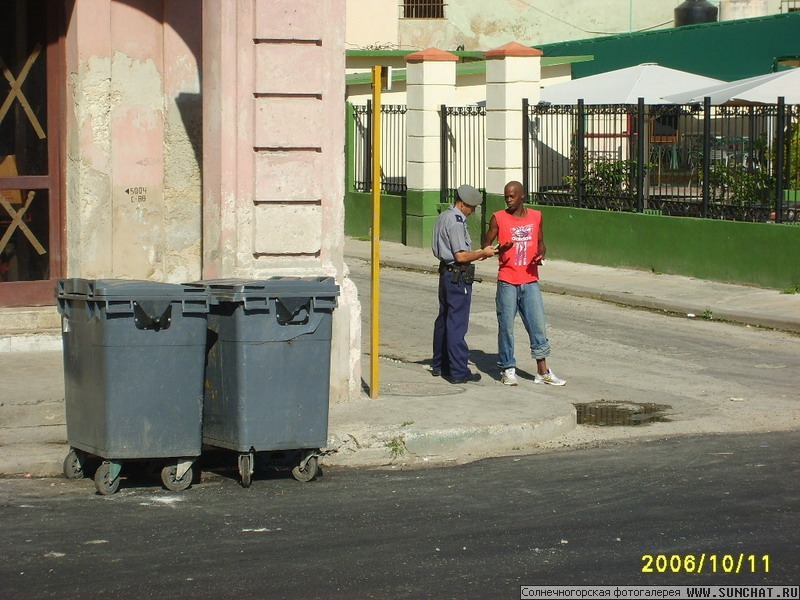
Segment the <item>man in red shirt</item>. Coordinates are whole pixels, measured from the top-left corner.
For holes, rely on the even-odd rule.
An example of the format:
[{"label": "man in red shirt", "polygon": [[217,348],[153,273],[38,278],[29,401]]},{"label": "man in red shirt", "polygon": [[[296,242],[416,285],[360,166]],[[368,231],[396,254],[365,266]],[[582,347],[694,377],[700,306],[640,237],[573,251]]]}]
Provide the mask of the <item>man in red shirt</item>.
[{"label": "man in red shirt", "polygon": [[550,348],[546,333],[546,322],[542,297],[538,282],[539,278],[538,269],[546,253],[543,237],[541,212],[524,206],[525,194],[521,182],[511,181],[505,186],[504,193],[507,209],[493,213],[484,241],[484,248],[498,239],[499,267],[497,280],[496,305],[498,321],[498,366],[501,371],[501,381],[506,385],[517,385],[516,364],[514,353],[514,321],[518,311],[529,337],[532,355],[537,364],[537,372],[533,382],[559,386],[563,386],[566,382],[558,377],[548,368],[546,359],[550,354]]}]

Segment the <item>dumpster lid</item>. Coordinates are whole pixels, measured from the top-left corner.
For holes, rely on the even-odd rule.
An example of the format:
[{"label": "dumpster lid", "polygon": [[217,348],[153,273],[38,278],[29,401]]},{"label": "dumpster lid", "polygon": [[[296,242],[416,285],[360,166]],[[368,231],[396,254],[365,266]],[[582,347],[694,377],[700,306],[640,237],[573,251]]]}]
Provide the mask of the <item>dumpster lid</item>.
[{"label": "dumpster lid", "polygon": [[244,298],[275,297],[284,297],[339,296],[339,288],[333,277],[293,277],[277,276],[268,279],[254,280],[234,278],[198,281],[187,285],[203,286],[212,295],[219,299],[237,301]]},{"label": "dumpster lid", "polygon": [[111,279],[101,279],[93,280],[78,278],[58,280],[57,297],[84,297],[97,300],[104,299],[125,299],[136,300],[144,298],[154,298],[176,300],[192,299],[205,300],[208,294],[207,290],[184,284],[158,282],[143,280]]}]

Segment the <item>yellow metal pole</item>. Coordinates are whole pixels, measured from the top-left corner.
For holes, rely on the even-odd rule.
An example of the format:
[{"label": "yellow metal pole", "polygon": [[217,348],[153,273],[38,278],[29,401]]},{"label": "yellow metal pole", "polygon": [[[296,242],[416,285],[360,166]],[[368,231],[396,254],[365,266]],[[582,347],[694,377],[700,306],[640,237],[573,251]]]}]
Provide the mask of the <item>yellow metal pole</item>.
[{"label": "yellow metal pole", "polygon": [[379,394],[379,313],[380,291],[379,279],[380,275],[380,193],[381,115],[381,66],[377,65],[372,70],[372,208],[371,247],[371,329],[370,362],[371,371],[370,386],[370,398],[377,398]]}]

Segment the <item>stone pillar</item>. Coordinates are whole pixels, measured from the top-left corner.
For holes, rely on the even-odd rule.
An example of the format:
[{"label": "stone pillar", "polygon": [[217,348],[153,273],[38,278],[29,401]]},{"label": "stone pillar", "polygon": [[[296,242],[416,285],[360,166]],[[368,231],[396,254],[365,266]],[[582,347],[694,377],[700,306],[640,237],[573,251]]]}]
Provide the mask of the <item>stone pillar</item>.
[{"label": "stone pillar", "polygon": [[407,112],[406,117],[407,147],[407,211],[406,245],[420,247],[429,246],[440,198],[441,179],[440,136],[440,108],[442,104],[452,105],[455,97],[455,68],[458,57],[453,54],[434,48],[406,55],[407,69]]},{"label": "stone pillar", "polygon": [[488,195],[502,196],[505,184],[511,180],[522,181],[522,99],[527,97],[532,105],[539,102],[542,51],[514,42],[485,52],[486,62],[486,190]]},{"label": "stone pillar", "polygon": [[344,265],[344,71],[344,0],[240,0],[236,2],[203,1],[204,50],[203,61],[204,152],[203,269],[205,278],[240,277],[254,279],[276,276],[334,276],[341,288],[332,341],[331,396],[333,403],[360,395],[360,309],[355,288]]}]

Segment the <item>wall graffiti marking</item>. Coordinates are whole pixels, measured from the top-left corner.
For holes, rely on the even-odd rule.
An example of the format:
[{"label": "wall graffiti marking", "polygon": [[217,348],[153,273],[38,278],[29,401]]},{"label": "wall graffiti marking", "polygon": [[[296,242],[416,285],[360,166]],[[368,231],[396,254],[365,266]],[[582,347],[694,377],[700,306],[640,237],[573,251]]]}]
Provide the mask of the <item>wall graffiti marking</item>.
[{"label": "wall graffiti marking", "polygon": [[147,201],[147,188],[140,186],[138,187],[131,187],[126,189],[125,191],[129,196],[131,203],[142,203]]}]

